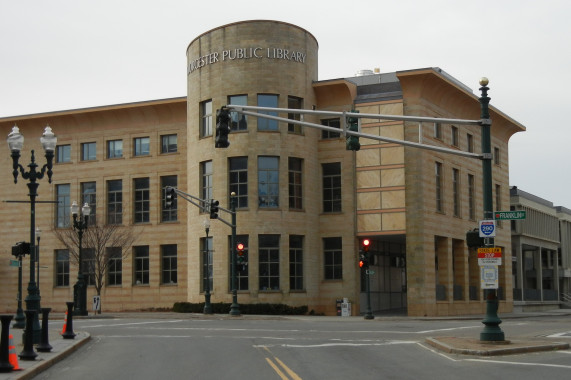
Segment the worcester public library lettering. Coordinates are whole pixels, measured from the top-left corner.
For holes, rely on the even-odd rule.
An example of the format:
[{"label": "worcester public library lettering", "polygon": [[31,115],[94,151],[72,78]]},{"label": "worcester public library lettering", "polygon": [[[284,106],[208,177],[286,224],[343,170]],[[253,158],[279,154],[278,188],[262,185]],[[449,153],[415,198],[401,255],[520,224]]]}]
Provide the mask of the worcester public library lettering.
[{"label": "worcester public library lettering", "polygon": [[209,53],[191,61],[188,68],[188,74],[207,65],[210,65],[221,61],[256,58],[260,59],[264,58],[273,59],[285,60],[294,62],[305,63],[306,54],[299,51],[292,51],[288,49],[278,48],[273,48],[251,47],[249,48],[238,48],[223,50],[221,52],[215,52]]}]

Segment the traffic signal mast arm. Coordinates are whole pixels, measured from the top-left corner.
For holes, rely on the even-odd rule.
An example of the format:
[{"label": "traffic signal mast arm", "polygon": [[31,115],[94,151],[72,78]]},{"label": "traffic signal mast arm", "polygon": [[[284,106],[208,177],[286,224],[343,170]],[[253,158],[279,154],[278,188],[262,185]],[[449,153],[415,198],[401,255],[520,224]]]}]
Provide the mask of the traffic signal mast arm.
[{"label": "traffic signal mast arm", "polygon": [[[175,192],[180,198],[184,199],[190,203],[197,207],[203,212],[209,212],[209,207],[201,206],[206,204],[210,205],[210,201],[199,198],[192,195],[184,192],[176,188],[172,188]],[[224,218],[217,217],[216,219],[221,221],[230,227],[234,227],[233,224],[223,219]],[[231,210],[218,206],[219,210],[225,211],[230,214],[234,214]]]},{"label": "traffic signal mast arm", "polygon": [[[344,136],[349,135],[408,146],[480,159],[489,158],[481,154],[466,152],[453,149],[385,137],[363,133],[359,131],[352,131],[348,129],[345,121],[347,117],[412,122],[422,122],[452,124],[465,125],[482,125],[491,123],[489,119],[473,120],[441,118],[389,115],[348,112],[324,111],[295,109],[262,107],[254,106],[228,105],[223,108],[246,115],[284,122],[343,134]],[[282,113],[309,114],[332,117],[340,117],[342,121],[343,129],[312,123],[255,112],[248,111],[270,111]]]}]

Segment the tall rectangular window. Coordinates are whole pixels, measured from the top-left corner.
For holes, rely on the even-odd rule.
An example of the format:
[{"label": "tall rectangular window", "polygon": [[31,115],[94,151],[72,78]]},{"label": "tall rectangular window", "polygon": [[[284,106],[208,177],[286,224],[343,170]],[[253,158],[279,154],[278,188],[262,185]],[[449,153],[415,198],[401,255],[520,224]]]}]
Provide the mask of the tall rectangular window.
[{"label": "tall rectangular window", "polygon": [[81,144],[82,156],[81,155],[82,161],[96,160],[96,143],[94,142],[90,142],[88,143],[83,143]]},{"label": "tall rectangular window", "polygon": [[[304,99],[292,96],[288,96],[288,109],[303,109],[303,100]],[[288,132],[293,133],[300,134],[302,133],[302,129],[301,125],[292,123],[288,123]],[[301,114],[297,113],[288,113],[288,119],[300,121],[302,120]]]},{"label": "tall rectangular window", "polygon": [[56,163],[66,163],[71,161],[71,145],[57,145],[56,148]]},{"label": "tall rectangular window", "polygon": [[289,270],[290,286],[290,290],[304,290],[303,262],[303,236],[295,235],[289,235]]},{"label": "tall rectangular window", "polygon": [[55,279],[57,287],[65,287],[69,286],[70,273],[69,256],[69,250],[55,250],[56,268],[56,279]]},{"label": "tall rectangular window", "polygon": [[336,162],[334,163],[330,163],[322,164],[322,169],[323,177],[322,175],[323,198],[323,210],[325,213],[334,212],[341,212],[341,162]]},{"label": "tall rectangular window", "polygon": [[453,183],[453,208],[454,216],[459,217],[461,216],[460,193],[460,173],[458,169],[453,169],[452,177]]},{"label": "tall rectangular window", "polygon": [[90,208],[90,215],[88,221],[88,225],[96,225],[96,182],[82,182],[81,185],[81,205],[88,204]]},{"label": "tall rectangular window", "polygon": [[173,199],[169,208],[166,208],[167,197],[166,188],[171,187],[176,188],[178,185],[178,180],[176,175],[172,176],[165,176],[161,177],[161,206],[162,204],[161,220],[162,222],[171,221],[177,221],[177,215],[178,207],[177,198]]},{"label": "tall rectangular window", "polygon": [[177,135],[175,134],[171,134],[167,135],[162,135],[161,138],[161,152],[162,154],[169,153],[173,153],[177,152],[178,148],[177,141]]},{"label": "tall rectangular window", "polygon": [[471,153],[475,152],[474,151],[474,139],[472,134],[467,134],[467,151]]},{"label": "tall rectangular window", "polygon": [[258,239],[259,253],[258,255],[259,259],[259,290],[280,290],[279,261],[279,239],[280,235],[259,235]]},{"label": "tall rectangular window", "polygon": [[[335,119],[327,119],[321,120],[321,124],[328,127],[335,128],[340,130],[341,126],[339,117]],[[334,132],[326,130],[322,130],[321,133],[321,138],[324,139],[335,139],[340,137],[340,133],[338,132]]]},{"label": "tall rectangular window", "polygon": [[55,215],[56,222],[55,224],[57,228],[64,228],[70,226],[70,188],[70,184],[61,184],[56,186],[56,217]]},{"label": "tall rectangular window", "polygon": [[162,284],[177,284],[177,244],[171,244],[167,245],[161,245],[161,272]]},{"label": "tall rectangular window", "polygon": [[84,280],[88,286],[95,286],[96,262],[95,248],[82,248],[82,255],[83,255],[82,259]]},{"label": "tall rectangular window", "polygon": [[213,168],[212,161],[205,161],[200,163],[200,172],[201,194],[201,198],[205,200],[206,204],[202,205],[204,208],[204,212],[208,212],[209,204],[210,200],[213,199]]},{"label": "tall rectangular window", "polygon": [[213,289],[213,237],[204,238],[204,237],[200,238],[202,263],[201,276],[202,280],[201,287],[201,292],[205,292],[207,285],[207,283],[211,293]]},{"label": "tall rectangular window", "polygon": [[442,163],[436,161],[435,166],[435,192],[436,206],[436,210],[439,212],[443,212],[443,189],[442,184],[443,186],[442,171]]},{"label": "tall rectangular window", "polygon": [[455,126],[451,126],[451,145],[457,147],[459,146],[459,131],[457,127]]},{"label": "tall rectangular window", "polygon": [[150,138],[148,137],[137,137],[139,138],[134,138],[133,143],[133,155],[136,156],[148,156],[150,153]]},{"label": "tall rectangular window", "polygon": [[[238,114],[240,113],[234,111],[230,113],[231,125],[231,130],[234,131],[247,130],[247,116],[243,114]],[[233,95],[228,97],[228,104],[246,106],[247,104],[247,95]]]},{"label": "tall rectangular window", "polygon": [[288,160],[288,174],[289,204],[289,208],[292,209],[301,210],[303,206],[302,201],[302,171],[303,161],[301,158],[289,157]]},{"label": "tall rectangular window", "polygon": [[434,123],[434,138],[442,140],[442,127],[440,123]]},{"label": "tall rectangular window", "polygon": [[[257,98],[257,102],[259,107],[265,107],[278,108],[278,95],[268,94],[258,94]],[[263,131],[278,131],[278,121],[259,117],[258,120],[258,130]],[[278,113],[274,111],[269,111],[265,112],[259,111],[258,114],[265,114],[274,116],[278,116]]]},{"label": "tall rectangular window", "polygon": [[134,285],[144,285],[149,284],[149,246],[135,246],[134,249]]},{"label": "tall rectangular window", "polygon": [[229,159],[229,193],[235,192],[236,196],[236,208],[244,208],[248,207],[248,157],[233,157]]},{"label": "tall rectangular window", "polygon": [[474,220],[475,218],[475,194],[474,179],[474,175],[469,174],[468,177],[468,201],[469,215],[469,219]]},{"label": "tall rectangular window", "polygon": [[331,237],[323,239],[324,251],[324,276],[325,280],[335,280],[343,278],[342,273],[342,237]]},{"label": "tall rectangular window", "polygon": [[501,163],[500,148],[498,147],[494,147],[494,154],[493,156],[494,164],[499,166]]},{"label": "tall rectangular window", "polygon": [[107,157],[108,159],[115,158],[119,158],[123,157],[123,147],[122,140],[109,140],[111,141],[107,141]]},{"label": "tall rectangular window", "polygon": [[212,108],[212,100],[208,100],[200,103],[200,137],[212,136],[213,131]]},{"label": "tall rectangular window", "polygon": [[138,178],[133,180],[134,186],[134,223],[146,223],[150,221],[150,185],[149,178]]},{"label": "tall rectangular window", "polygon": [[258,159],[258,189],[259,207],[268,208],[279,207],[279,161],[278,157],[260,156]]},{"label": "tall rectangular window", "polygon": [[109,247],[106,249],[108,257],[107,278],[107,285],[112,286],[117,286],[122,285],[122,247]]},{"label": "tall rectangular window", "polygon": [[122,224],[122,180],[111,180],[107,181],[107,224],[116,225]]}]

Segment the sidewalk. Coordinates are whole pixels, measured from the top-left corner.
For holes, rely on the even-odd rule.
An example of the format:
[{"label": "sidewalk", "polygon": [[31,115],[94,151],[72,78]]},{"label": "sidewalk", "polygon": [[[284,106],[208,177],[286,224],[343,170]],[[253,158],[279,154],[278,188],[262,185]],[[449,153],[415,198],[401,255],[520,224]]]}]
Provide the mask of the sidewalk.
[{"label": "sidewalk", "polygon": [[[18,356],[18,363],[21,370],[4,373],[0,373],[0,380],[9,380],[16,379],[23,380],[32,378],[56,363],[64,359],[89,341],[91,335],[86,332],[82,332],[74,331],[76,335],[74,339],[63,339],[61,335],[61,326],[58,330],[52,329],[49,332],[49,344],[54,348],[49,352],[38,352],[34,346],[34,350],[37,354],[36,360],[21,360]],[[23,350],[22,337],[23,329],[15,329],[11,328],[10,332],[13,336],[17,354],[19,355]]]},{"label": "sidewalk", "polygon": [[[425,343],[441,351],[452,354],[484,356],[506,355],[520,353],[570,349],[569,343],[537,338],[522,338],[507,336],[505,342],[482,342],[475,338],[444,336],[426,338]],[[21,370],[4,373],[0,373],[0,380],[25,379],[30,379],[65,358],[88,342],[91,338],[90,333],[74,330],[76,335],[74,339],[63,339],[61,335],[61,327],[56,323],[57,329],[50,329],[49,342],[53,349],[49,353],[36,352],[38,355],[34,361],[25,361],[18,358],[18,362]],[[362,320],[364,316],[341,317],[319,316],[280,316],[246,315],[239,316],[219,315],[190,314],[167,312],[126,312],[122,313],[107,313],[103,315],[86,317],[79,317],[83,319],[131,318],[201,319],[206,318],[219,319],[223,318],[234,319],[318,319],[344,321]],[[368,323],[381,322],[387,320],[482,320],[482,315],[447,317],[409,317],[402,315],[381,315],[376,317]],[[554,316],[571,318],[571,309],[558,309],[553,311],[535,312],[522,312],[499,315],[502,321],[513,319],[532,317],[550,317]],[[22,330],[10,328],[14,338],[17,355],[23,350],[22,339]],[[49,318],[53,321],[63,320],[63,314],[55,314]]]}]

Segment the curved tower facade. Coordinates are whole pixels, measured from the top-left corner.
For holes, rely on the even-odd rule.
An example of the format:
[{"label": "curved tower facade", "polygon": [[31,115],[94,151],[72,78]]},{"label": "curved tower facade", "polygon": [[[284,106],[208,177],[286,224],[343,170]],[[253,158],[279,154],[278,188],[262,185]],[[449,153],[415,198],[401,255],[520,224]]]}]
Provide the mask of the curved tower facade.
[{"label": "curved tower facade", "polygon": [[[266,302],[308,306],[317,310],[334,307],[335,298],[357,296],[354,280],[350,290],[344,289],[341,254],[354,250],[354,231],[350,223],[341,219],[333,224],[320,218],[322,211],[322,164],[328,160],[317,148],[322,131],[293,124],[232,113],[230,147],[223,149],[215,148],[216,110],[227,104],[285,108],[311,109],[317,105],[312,85],[317,79],[317,41],[309,32],[297,26],[281,22],[260,20],[235,23],[219,27],[201,35],[191,42],[187,49],[188,117],[188,192],[202,199],[217,199],[223,208],[230,209],[229,193],[236,192],[237,222],[237,240],[246,246],[245,254],[238,266],[238,303]],[[188,220],[188,253],[189,260],[188,287],[189,301],[202,301],[206,282],[209,276],[213,302],[230,301],[230,227],[219,220],[210,220],[207,211],[189,205]],[[323,250],[339,251],[330,255],[331,263],[323,264]],[[205,219],[210,221],[209,238],[205,238]],[[231,215],[221,210],[220,218],[231,222]],[[300,119],[299,115],[275,114],[281,117]],[[319,122],[317,118],[305,117],[304,121]],[[327,185],[326,191],[335,191],[334,186]],[[351,248],[343,250],[343,244],[349,244]],[[344,150],[340,153],[344,158],[347,154]],[[347,234],[345,238],[336,229]]]}]

